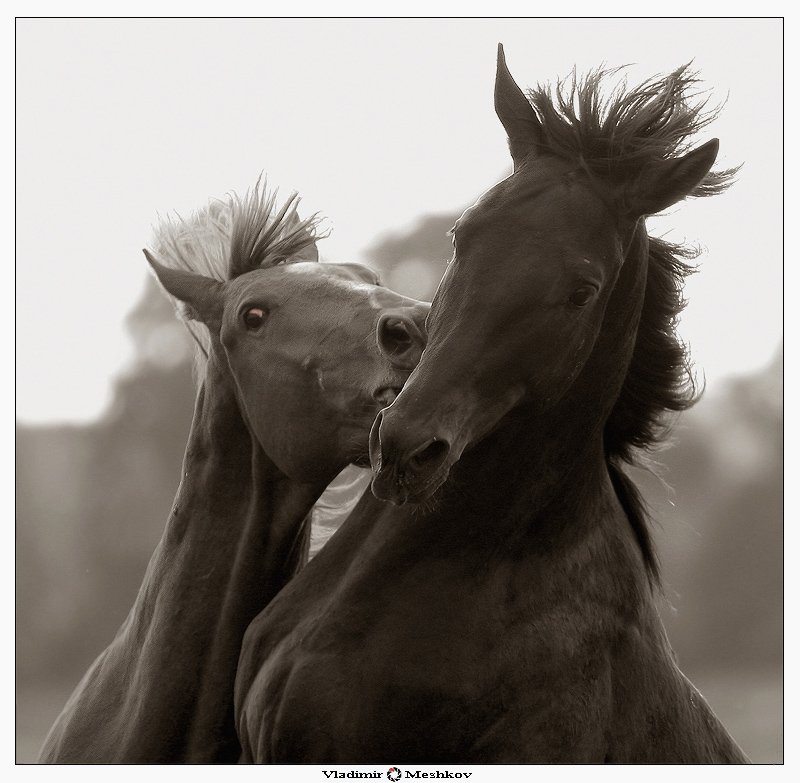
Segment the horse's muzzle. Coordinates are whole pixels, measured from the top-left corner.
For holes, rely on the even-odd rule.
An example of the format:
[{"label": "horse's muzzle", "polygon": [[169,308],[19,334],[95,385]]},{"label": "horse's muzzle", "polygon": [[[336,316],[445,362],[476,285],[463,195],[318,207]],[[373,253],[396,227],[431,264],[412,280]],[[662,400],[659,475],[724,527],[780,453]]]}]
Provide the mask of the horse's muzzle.
[{"label": "horse's muzzle", "polygon": [[412,428],[404,424],[400,412],[390,407],[380,412],[371,429],[369,448],[373,473],[372,492],[378,498],[399,505],[409,502],[420,502],[430,497],[444,482],[449,472],[451,449],[449,439],[441,435],[431,437],[418,436]]}]

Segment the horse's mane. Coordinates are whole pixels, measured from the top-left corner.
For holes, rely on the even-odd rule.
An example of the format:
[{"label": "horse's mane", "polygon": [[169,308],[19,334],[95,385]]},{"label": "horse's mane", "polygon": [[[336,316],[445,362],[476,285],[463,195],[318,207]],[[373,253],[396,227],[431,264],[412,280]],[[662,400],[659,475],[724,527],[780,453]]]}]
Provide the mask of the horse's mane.
[{"label": "horse's mane", "polygon": [[[195,212],[188,219],[177,216],[161,219],[155,229],[151,247],[158,260],[166,266],[189,271],[221,281],[229,280],[254,269],[275,266],[304,253],[323,236],[317,231],[321,220],[317,215],[301,220],[297,213],[299,198],[296,192],[277,210],[277,192],[268,190],[266,182],[259,179],[255,187],[242,198],[233,193],[224,199],[211,199],[206,207]],[[349,466],[329,485],[312,510],[311,557],[320,549],[356,504],[368,481],[369,471]],[[180,318],[196,342],[200,365],[207,359],[210,342],[207,328],[189,317],[178,300],[170,297]],[[203,378],[202,372],[197,372],[198,380]]]},{"label": "horse's mane", "polygon": [[[542,132],[541,150],[574,161],[599,178],[623,185],[635,182],[648,169],[686,154],[693,145],[693,138],[717,117],[720,107],[709,108],[707,99],[696,89],[700,82],[696,74],[685,64],[669,75],[654,77],[630,89],[624,79],[606,96],[605,83],[621,69],[591,71],[580,80],[575,73],[567,80],[559,80],[555,87],[539,85],[527,95],[540,121]],[[710,172],[690,195],[699,197],[718,194],[730,185],[737,168]]]},{"label": "horse's mane", "polygon": [[643,305],[632,356],[620,394],[605,425],[605,447],[610,458],[636,465],[643,451],[652,449],[664,440],[669,431],[672,417],[668,414],[683,411],[692,406],[699,397],[688,348],[681,340],[676,331],[678,318],[686,303],[682,294],[685,278],[695,270],[686,262],[696,257],[696,250],[650,237],[647,274]]},{"label": "horse's mane", "polygon": [[[177,215],[161,219],[155,229],[151,247],[155,256],[165,266],[189,271],[221,281],[229,280],[256,268],[274,266],[302,253],[323,237],[317,232],[321,220],[317,214],[302,220],[296,211],[300,200],[297,193],[292,194],[280,208],[276,209],[277,191],[268,189],[266,182],[259,179],[255,187],[247,192],[243,198],[232,192],[224,199],[211,199],[206,207],[185,218]],[[170,297],[179,316],[196,342],[199,352],[198,359],[201,363],[208,356],[209,334],[205,327],[189,317],[180,301]]]},{"label": "horse's mane", "polygon": [[[527,94],[542,126],[541,151],[574,161],[591,176],[611,184],[624,195],[626,185],[633,185],[647,172],[687,153],[694,144],[693,137],[715,119],[720,107],[708,109],[708,100],[697,91],[698,78],[686,65],[668,75],[656,77],[629,89],[624,80],[606,96],[604,88],[608,76],[618,72],[599,69],[578,80],[574,72],[570,79],[532,90]],[[694,269],[687,263],[698,255],[693,249],[649,236],[648,262],[645,295],[632,358],[620,394],[605,426],[605,446],[612,482],[633,527],[650,577],[658,582],[658,564],[647,524],[647,509],[633,482],[622,472],[623,465],[638,465],[644,453],[662,442],[670,427],[669,414],[687,409],[699,398],[688,351],[676,333],[677,319],[685,304],[682,292],[685,279]],[[709,172],[690,195],[700,197],[718,194],[730,185],[738,168]]]}]

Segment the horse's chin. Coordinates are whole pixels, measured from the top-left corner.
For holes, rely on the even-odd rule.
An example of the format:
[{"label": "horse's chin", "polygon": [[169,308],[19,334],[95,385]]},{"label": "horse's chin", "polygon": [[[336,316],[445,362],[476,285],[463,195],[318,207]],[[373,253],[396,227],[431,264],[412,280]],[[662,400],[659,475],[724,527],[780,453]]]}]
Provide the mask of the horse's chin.
[{"label": "horse's chin", "polygon": [[449,474],[449,465],[445,470],[431,476],[419,487],[410,486],[404,482],[397,481],[393,476],[389,475],[389,471],[374,473],[371,483],[371,490],[374,496],[380,500],[392,503],[393,505],[400,506],[407,504],[415,505],[428,501],[439,489],[443,485]]}]

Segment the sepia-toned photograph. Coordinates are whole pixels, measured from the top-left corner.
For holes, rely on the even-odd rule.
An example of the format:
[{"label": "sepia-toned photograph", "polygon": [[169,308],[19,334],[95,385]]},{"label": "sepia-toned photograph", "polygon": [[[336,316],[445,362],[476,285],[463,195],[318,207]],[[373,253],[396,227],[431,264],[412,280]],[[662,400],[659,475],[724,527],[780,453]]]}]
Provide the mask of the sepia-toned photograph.
[{"label": "sepia-toned photograph", "polygon": [[15,664],[17,764],[305,764],[298,781],[340,777],[489,779],[480,766],[554,764],[784,764],[783,165],[783,18],[544,18],[42,18],[16,18],[16,419]]}]

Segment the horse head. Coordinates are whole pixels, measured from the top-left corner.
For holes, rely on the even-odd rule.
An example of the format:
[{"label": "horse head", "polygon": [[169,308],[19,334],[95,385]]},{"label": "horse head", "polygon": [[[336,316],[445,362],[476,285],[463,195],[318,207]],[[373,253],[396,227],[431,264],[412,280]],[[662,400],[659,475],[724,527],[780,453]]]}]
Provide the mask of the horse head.
[{"label": "horse head", "polygon": [[210,351],[232,377],[243,418],[268,457],[283,474],[297,482],[327,482],[349,463],[368,464],[368,435],[376,414],[393,401],[419,359],[425,343],[425,318],[430,306],[382,287],[373,271],[357,263],[318,263],[313,231],[296,219],[295,200],[291,199],[277,217],[269,215],[262,198],[253,208],[240,210],[232,225],[230,259],[225,280],[166,266],[144,251],[160,283],[181,305],[185,317],[208,327]]},{"label": "horse head", "polygon": [[604,106],[599,93],[600,73],[591,74],[583,84],[574,83],[569,95],[540,90],[527,99],[508,72],[501,47],[499,51],[494,105],[508,136],[514,167],[512,175],[490,189],[462,214],[452,230],[454,253],[437,291],[427,322],[429,339],[423,358],[393,405],[378,415],[370,436],[374,495],[397,504],[427,500],[442,484],[465,450],[487,436],[510,411],[520,406],[542,415],[571,393],[578,379],[584,377],[582,406],[588,395],[607,414],[618,394],[632,350],[645,285],[647,244],[643,218],[670,206],[690,194],[707,195],[722,185],[722,175],[708,174],[719,148],[715,139],[690,152],[681,146],[684,138],[701,124],[697,109],[686,107],[683,94],[690,79],[683,70],[624,95],[618,93]]}]

